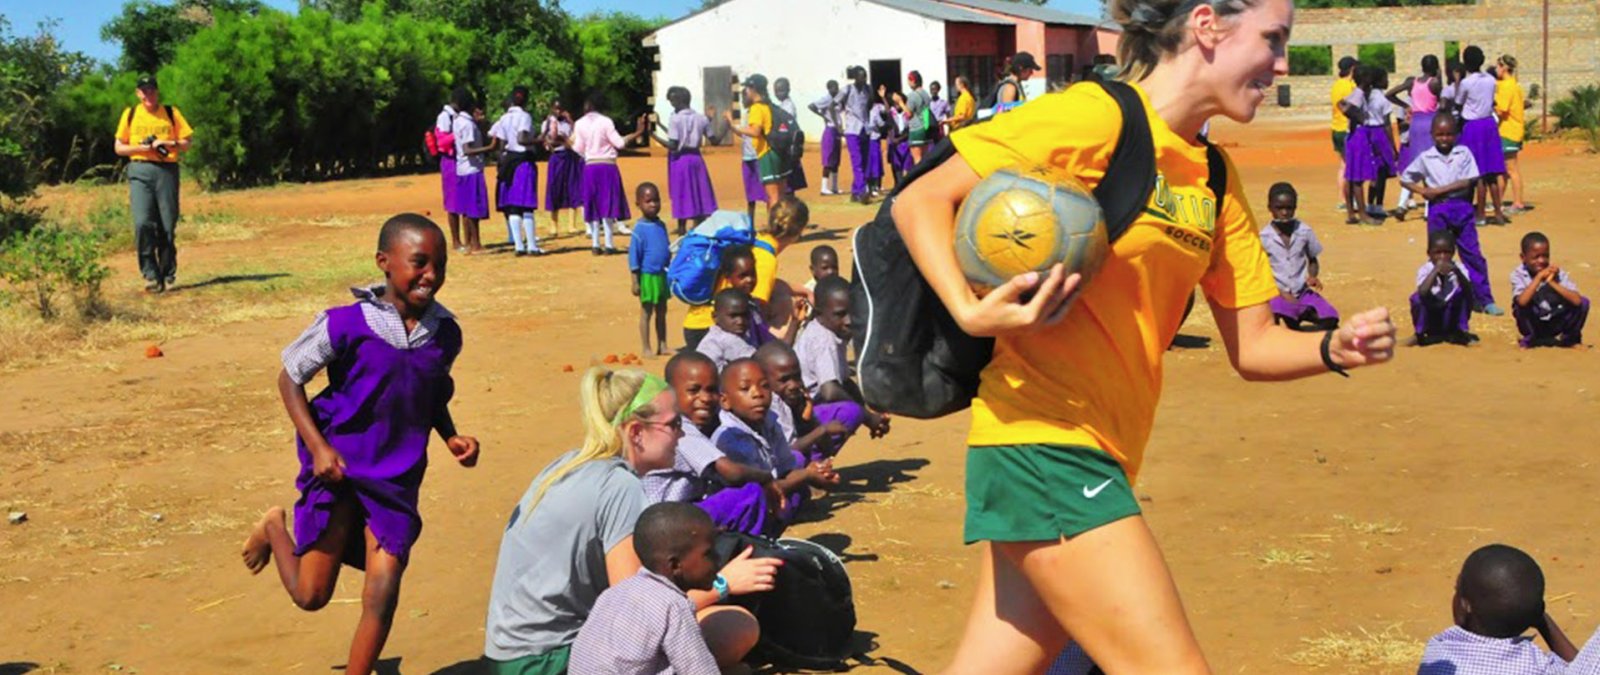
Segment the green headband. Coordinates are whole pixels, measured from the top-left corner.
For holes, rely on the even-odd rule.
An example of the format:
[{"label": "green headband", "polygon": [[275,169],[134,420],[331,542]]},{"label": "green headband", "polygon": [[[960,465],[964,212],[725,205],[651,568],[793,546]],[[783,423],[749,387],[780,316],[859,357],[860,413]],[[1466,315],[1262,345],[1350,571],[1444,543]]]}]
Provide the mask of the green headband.
[{"label": "green headband", "polygon": [[613,421],[613,426],[619,426],[641,408],[647,404],[662,392],[669,389],[669,385],[663,378],[647,374],[638,391],[626,406],[620,409]]}]

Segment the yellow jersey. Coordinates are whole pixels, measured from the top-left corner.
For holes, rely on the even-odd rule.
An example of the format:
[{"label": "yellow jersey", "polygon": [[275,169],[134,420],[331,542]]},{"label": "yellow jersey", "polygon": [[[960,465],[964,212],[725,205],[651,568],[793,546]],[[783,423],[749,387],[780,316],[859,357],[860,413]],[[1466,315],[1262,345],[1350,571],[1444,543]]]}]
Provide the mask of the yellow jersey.
[{"label": "yellow jersey", "polygon": [[1499,80],[1496,84],[1494,99],[1494,111],[1499,120],[1499,135],[1509,141],[1520,143],[1524,141],[1526,133],[1525,108],[1524,96],[1519,84],[1513,75]]},{"label": "yellow jersey", "polygon": [[751,138],[753,151],[758,159],[767,154],[770,149],[766,136],[772,132],[773,120],[769,104],[763,102],[751,105],[747,110],[747,126],[759,128],[761,132],[760,136]]},{"label": "yellow jersey", "polygon": [[961,92],[954,104],[951,119],[959,122],[951,126],[958,128],[973,121],[976,113],[976,104],[972,95],[967,92]]},{"label": "yellow jersey", "polygon": [[[1206,185],[1209,172],[1205,146],[1174,133],[1151,107],[1142,89],[1139,93],[1152,131],[1157,163],[1156,183],[1145,210],[1114,244],[1109,258],[1061,323],[1034,332],[999,337],[973,406],[969,443],[982,453],[982,446],[1041,444],[1079,445],[1103,449],[1121,464],[1131,481],[1137,477],[1161,392],[1163,355],[1176,334],[1187,299],[1197,283],[1213,302],[1231,309],[1265,303],[1279,294],[1255,222],[1230,161],[1226,198],[1220,220],[1216,219],[1216,197]],[[1092,188],[1104,177],[1121,127],[1121,109],[1104,89],[1096,85],[1080,85],[1041,98],[988,122],[951,134],[958,153],[981,177],[1010,166],[1038,167],[1076,178]]]},{"label": "yellow jersey", "polygon": [[[177,107],[171,107],[171,119],[167,118],[166,107],[158,106],[155,113],[148,112],[141,103],[130,107],[131,115],[126,112],[120,116],[115,138],[125,144],[141,144],[143,140],[153,135],[159,140],[176,141],[191,138],[193,131]],[[129,156],[130,161],[144,161],[174,163],[179,162],[179,151],[175,148],[169,148],[169,156],[163,157],[155,150],[140,150]]]},{"label": "yellow jersey", "polygon": [[1340,109],[1339,104],[1356,90],[1356,85],[1351,77],[1337,78],[1331,89],[1330,95],[1332,110],[1331,128],[1333,132],[1349,132],[1349,119]]}]

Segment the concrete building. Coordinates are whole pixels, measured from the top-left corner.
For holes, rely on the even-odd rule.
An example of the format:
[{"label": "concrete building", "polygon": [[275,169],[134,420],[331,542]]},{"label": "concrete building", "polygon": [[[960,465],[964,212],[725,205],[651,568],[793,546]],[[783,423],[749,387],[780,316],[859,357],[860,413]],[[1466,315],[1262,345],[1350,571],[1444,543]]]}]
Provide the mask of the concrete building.
[{"label": "concrete building", "polygon": [[824,94],[829,79],[845,84],[845,68],[854,65],[867,67],[873,88],[880,82],[895,90],[904,88],[905,74],[917,69],[927,82],[940,82],[947,95],[953,95],[952,78],[965,74],[981,99],[994,86],[1006,58],[1018,51],[1029,51],[1046,69],[1024,85],[1031,96],[1045,92],[1050,83],[1078,80],[1096,55],[1114,53],[1119,31],[1095,18],[1001,0],[733,0],[690,14],[647,35],[643,45],[657,49],[652,105],[663,118],[672,112],[664,94],[670,85],[689,88],[696,111],[711,105],[720,111],[735,105],[735,82],[756,72],[772,80],[788,77],[807,138],[819,139],[823,120],[805,111],[806,105]]},{"label": "concrete building", "polygon": [[[1360,45],[1392,44],[1398,78],[1417,74],[1422,56],[1435,53],[1443,62],[1448,42],[1460,49],[1476,44],[1484,50],[1491,64],[1500,54],[1511,54],[1519,60],[1518,78],[1526,93],[1545,74],[1543,0],[1480,0],[1474,4],[1360,9],[1297,10],[1291,44],[1299,46],[1329,46],[1334,63],[1342,56],[1357,56]],[[1600,83],[1600,3],[1595,0],[1549,0],[1549,48],[1548,81],[1550,100],[1558,100],[1576,86]],[[1293,107],[1329,107],[1328,93],[1334,76],[1292,76],[1279,82],[1290,86]],[[1538,115],[1538,104],[1530,101],[1529,119]]]}]

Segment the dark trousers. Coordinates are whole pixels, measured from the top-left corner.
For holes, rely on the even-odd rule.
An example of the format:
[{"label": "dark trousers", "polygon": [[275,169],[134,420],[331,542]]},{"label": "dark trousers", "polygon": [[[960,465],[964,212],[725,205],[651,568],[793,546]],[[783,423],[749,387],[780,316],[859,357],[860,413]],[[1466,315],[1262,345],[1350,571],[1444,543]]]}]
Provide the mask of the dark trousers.
[{"label": "dark trousers", "polygon": [[176,259],[175,231],[179,216],[179,166],[175,163],[131,161],[127,170],[130,189],[130,205],[140,272],[147,281],[165,281],[176,276]]}]

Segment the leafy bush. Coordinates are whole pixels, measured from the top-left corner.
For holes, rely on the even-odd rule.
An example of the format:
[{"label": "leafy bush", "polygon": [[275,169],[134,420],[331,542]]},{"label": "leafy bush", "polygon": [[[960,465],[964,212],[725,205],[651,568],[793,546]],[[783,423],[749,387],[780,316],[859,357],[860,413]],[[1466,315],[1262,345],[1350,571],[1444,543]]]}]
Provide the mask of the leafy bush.
[{"label": "leafy bush", "polygon": [[1558,119],[1558,123],[1561,128],[1582,130],[1588,141],[1591,152],[1600,152],[1600,85],[1589,85],[1573,89],[1567,97],[1554,103],[1550,110]]},{"label": "leafy bush", "polygon": [[1396,63],[1395,48],[1393,43],[1375,43],[1358,45],[1357,58],[1361,64],[1383,67],[1385,73],[1396,73]]},{"label": "leafy bush", "polygon": [[1289,72],[1290,76],[1303,75],[1328,75],[1333,74],[1332,46],[1324,45],[1313,45],[1311,46],[1290,46],[1288,50]]},{"label": "leafy bush", "polygon": [[71,295],[81,315],[91,316],[102,311],[101,285],[111,271],[101,263],[103,254],[100,238],[90,232],[68,229],[53,225],[40,225],[25,234],[13,236],[0,245],[0,278],[28,296],[43,320],[58,317],[56,298],[58,292],[65,291]]}]

